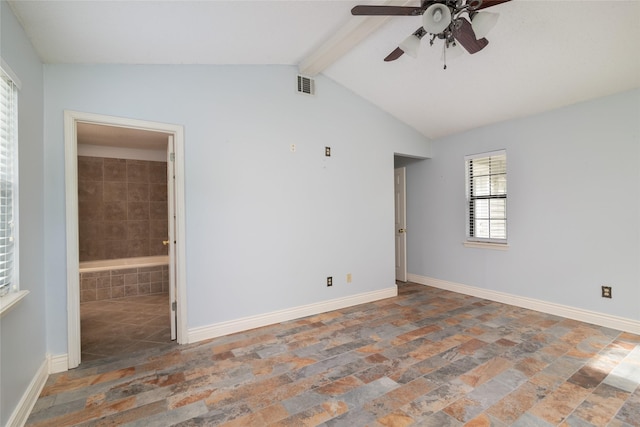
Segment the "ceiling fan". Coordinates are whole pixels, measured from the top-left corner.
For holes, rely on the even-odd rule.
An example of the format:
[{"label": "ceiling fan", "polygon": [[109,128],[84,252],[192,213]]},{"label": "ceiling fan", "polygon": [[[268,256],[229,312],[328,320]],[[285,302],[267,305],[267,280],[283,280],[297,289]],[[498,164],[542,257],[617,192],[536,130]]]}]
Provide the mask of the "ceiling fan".
[{"label": "ceiling fan", "polygon": [[[373,16],[422,16],[423,25],[407,38],[393,51],[383,61],[392,61],[397,59],[405,53],[417,58],[418,48],[423,37],[430,33],[430,45],[433,45],[436,39],[443,40],[443,52],[444,68],[446,69],[447,51],[450,57],[458,56],[462,51],[458,44],[471,54],[477,53],[488,45],[488,40],[484,37],[497,22],[498,14],[478,11],[511,0],[422,0],[420,6],[364,5],[355,6],[351,11],[352,15],[360,16],[364,15]],[[469,19],[461,16],[466,13]]]}]

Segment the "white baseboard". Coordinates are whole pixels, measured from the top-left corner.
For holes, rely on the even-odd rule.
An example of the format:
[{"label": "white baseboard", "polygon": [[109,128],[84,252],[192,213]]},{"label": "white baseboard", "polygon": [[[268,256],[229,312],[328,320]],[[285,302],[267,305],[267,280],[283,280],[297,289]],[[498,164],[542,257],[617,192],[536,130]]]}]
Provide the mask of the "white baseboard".
[{"label": "white baseboard", "polygon": [[397,285],[384,289],[336,299],[306,305],[259,315],[247,317],[205,326],[188,329],[188,343],[193,343],[209,339],[273,324],[296,319],[343,308],[397,296]]},{"label": "white baseboard", "polygon": [[12,414],[7,422],[6,427],[19,427],[24,426],[47,380],[49,373],[49,358],[47,357],[38,369]]},{"label": "white baseboard", "polygon": [[48,360],[49,358],[49,374],[52,374],[67,371],[68,369],[68,354],[61,354],[59,355],[49,355]]},{"label": "white baseboard", "polygon": [[551,314],[589,323],[611,328],[636,334],[640,334],[640,321],[582,309],[578,308],[510,294],[456,283],[428,277],[412,274],[407,274],[408,281],[485,299]]}]

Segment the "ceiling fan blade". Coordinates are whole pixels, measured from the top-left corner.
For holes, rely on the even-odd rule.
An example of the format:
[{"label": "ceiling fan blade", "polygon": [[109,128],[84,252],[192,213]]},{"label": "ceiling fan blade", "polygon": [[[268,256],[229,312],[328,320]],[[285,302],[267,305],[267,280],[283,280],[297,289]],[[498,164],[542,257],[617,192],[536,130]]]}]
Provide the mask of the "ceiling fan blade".
[{"label": "ceiling fan blade", "polygon": [[388,56],[384,58],[384,61],[387,62],[393,61],[397,59],[404,54],[404,51],[399,47],[398,47],[393,51],[392,51]]},{"label": "ceiling fan blade", "polygon": [[357,5],[351,11],[352,15],[384,16],[419,16],[424,12],[424,8],[420,7],[389,6],[363,5]]},{"label": "ceiling fan blade", "polygon": [[480,40],[476,40],[475,34],[473,30],[470,22],[465,18],[459,18],[461,25],[458,29],[455,29],[453,33],[455,40],[461,44],[470,54],[474,54],[481,50],[488,45],[489,41],[485,38],[481,38]]},{"label": "ceiling fan blade", "polygon": [[512,0],[483,0],[481,5],[479,6],[477,10],[483,9],[503,3],[510,1]]},{"label": "ceiling fan blade", "polygon": [[[397,59],[404,54],[404,51],[399,47],[393,51],[386,57],[384,59],[385,62],[388,62],[393,61]],[[424,29],[423,27],[419,27],[413,34],[414,35],[420,39],[426,35],[427,33]]]}]

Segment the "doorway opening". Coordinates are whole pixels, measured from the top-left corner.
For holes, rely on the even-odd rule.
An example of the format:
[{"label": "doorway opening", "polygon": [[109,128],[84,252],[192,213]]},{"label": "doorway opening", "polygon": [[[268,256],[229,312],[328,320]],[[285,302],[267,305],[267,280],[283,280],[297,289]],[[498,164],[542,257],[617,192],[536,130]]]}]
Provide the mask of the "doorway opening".
[{"label": "doorway opening", "polygon": [[396,281],[403,282],[407,282],[406,235],[406,167],[394,168],[394,190],[395,246],[395,277]]},{"label": "doorway opening", "polygon": [[407,225],[407,170],[415,163],[423,160],[425,158],[395,154],[394,157],[394,216],[395,220],[394,224],[395,246],[395,278],[397,282],[407,282],[408,278],[407,265],[408,265],[407,238],[410,231]]},{"label": "doorway opening", "polygon": [[184,243],[180,237],[184,235],[183,131],[181,126],[65,111],[65,149],[66,155],[68,331],[69,341],[68,368],[76,367],[83,360],[88,361],[168,344],[173,340],[183,344],[186,337],[185,320]]}]

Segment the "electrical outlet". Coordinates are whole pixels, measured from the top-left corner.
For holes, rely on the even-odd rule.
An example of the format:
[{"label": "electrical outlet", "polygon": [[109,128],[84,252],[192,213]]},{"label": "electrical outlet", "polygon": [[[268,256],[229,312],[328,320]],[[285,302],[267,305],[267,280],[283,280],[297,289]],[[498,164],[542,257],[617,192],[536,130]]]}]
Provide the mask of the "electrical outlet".
[{"label": "electrical outlet", "polygon": [[326,157],[330,157],[331,155],[331,147],[326,146],[325,149],[325,155]]},{"label": "electrical outlet", "polygon": [[352,274],[350,273],[349,272],[346,276],[346,281],[347,283],[351,283],[352,281]]},{"label": "electrical outlet", "polygon": [[330,276],[328,277],[327,278],[327,287],[331,287],[332,285],[332,277]]},{"label": "electrical outlet", "polygon": [[296,152],[296,144],[290,144],[290,151],[292,152]]},{"label": "electrical outlet", "polygon": [[610,286],[602,286],[602,297],[605,298],[612,298],[612,287]]}]

